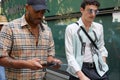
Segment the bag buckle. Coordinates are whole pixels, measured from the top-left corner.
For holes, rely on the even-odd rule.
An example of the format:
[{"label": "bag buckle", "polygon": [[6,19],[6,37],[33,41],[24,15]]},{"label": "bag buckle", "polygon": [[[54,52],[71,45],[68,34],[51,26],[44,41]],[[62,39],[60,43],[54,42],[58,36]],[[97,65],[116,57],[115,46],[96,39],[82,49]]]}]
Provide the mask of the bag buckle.
[{"label": "bag buckle", "polygon": [[94,66],[94,63],[89,63],[89,68],[94,68],[95,64]]}]

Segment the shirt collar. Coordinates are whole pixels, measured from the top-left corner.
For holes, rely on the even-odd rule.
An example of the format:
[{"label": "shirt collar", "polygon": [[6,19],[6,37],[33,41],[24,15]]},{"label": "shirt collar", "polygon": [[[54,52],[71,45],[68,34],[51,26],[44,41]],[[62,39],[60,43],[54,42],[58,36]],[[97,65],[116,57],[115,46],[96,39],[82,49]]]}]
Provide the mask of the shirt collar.
[{"label": "shirt collar", "polygon": [[[21,28],[25,27],[25,26],[29,28],[31,28],[27,22],[25,18],[25,16],[24,14],[21,18]],[[41,28],[39,24],[38,26],[40,28]],[[43,23],[42,24],[43,26]]]},{"label": "shirt collar", "polygon": [[[81,16],[78,21],[80,27],[81,26],[85,28],[84,24],[81,18]],[[90,28],[90,29],[94,27],[95,26],[93,21]]]},{"label": "shirt collar", "polygon": [[28,24],[25,18],[25,16],[24,14],[21,18],[21,27],[27,26]]},{"label": "shirt collar", "polygon": [[81,18],[78,20],[79,26],[83,26],[84,28],[84,25],[82,19]]}]

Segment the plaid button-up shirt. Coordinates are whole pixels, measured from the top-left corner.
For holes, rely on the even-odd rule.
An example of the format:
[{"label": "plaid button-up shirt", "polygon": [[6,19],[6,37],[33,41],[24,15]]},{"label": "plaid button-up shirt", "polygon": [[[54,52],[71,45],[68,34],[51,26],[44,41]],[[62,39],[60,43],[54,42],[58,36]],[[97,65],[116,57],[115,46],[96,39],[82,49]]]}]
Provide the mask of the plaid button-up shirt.
[{"label": "plaid button-up shirt", "polygon": [[[48,56],[49,55],[55,56],[54,43],[52,36],[51,30],[47,25],[41,24],[43,25],[45,30],[43,32],[40,27],[39,30],[39,37],[37,46],[36,47],[36,42],[35,37],[30,31],[30,26],[28,26],[28,24],[25,19],[25,16],[24,16],[20,18],[12,21],[7,25],[2,28],[0,35],[0,57],[4,56],[8,56],[11,55],[14,59],[19,60],[26,60],[34,58],[40,58],[42,63],[46,63],[47,62],[46,59]],[[43,69],[39,70],[23,69],[6,68],[5,67],[7,80],[41,80],[41,79],[44,75],[45,71]],[[8,53],[12,52],[11,53],[11,54]]]}]

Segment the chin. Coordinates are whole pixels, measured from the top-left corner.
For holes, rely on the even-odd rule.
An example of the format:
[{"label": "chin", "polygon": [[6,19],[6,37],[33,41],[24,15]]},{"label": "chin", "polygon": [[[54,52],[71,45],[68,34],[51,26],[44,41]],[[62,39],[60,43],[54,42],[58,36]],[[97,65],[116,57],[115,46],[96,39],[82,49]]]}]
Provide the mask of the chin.
[{"label": "chin", "polygon": [[36,25],[41,23],[39,22],[41,21],[34,21],[34,25],[35,23]]},{"label": "chin", "polygon": [[90,19],[87,21],[92,22],[94,21],[94,19]]}]

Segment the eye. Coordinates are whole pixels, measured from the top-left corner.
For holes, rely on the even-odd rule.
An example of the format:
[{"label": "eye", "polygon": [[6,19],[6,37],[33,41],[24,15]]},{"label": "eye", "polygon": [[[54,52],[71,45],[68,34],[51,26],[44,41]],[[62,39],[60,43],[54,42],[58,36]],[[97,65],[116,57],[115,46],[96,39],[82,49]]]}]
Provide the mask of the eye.
[{"label": "eye", "polygon": [[37,13],[43,14],[47,11],[44,10],[40,10],[38,11],[35,12]]}]

